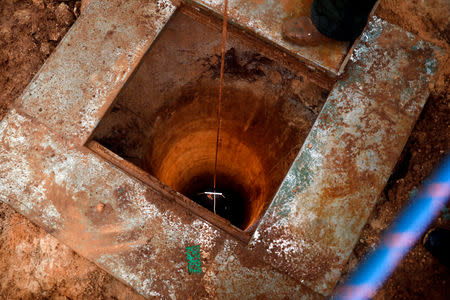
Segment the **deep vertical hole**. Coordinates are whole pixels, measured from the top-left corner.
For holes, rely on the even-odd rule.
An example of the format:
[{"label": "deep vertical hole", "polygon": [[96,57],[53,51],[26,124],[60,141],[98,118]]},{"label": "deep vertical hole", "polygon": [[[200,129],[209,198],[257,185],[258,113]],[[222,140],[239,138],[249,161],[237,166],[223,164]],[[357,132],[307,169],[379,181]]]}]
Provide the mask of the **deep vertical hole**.
[{"label": "deep vertical hole", "polygon": [[[94,139],[109,149],[143,169],[166,185],[186,196],[209,210],[213,212],[213,202],[202,193],[212,191],[217,127],[216,115],[219,81],[220,27],[211,26],[210,18],[202,24],[202,18],[178,12],[172,18],[144,58],[136,71],[116,99],[114,104],[95,130]],[[235,31],[230,27],[227,45],[222,113],[221,139],[218,166],[217,191],[223,193],[226,197],[217,199],[216,208],[217,214],[248,233],[252,232],[267,208],[300,148],[327,96],[327,90],[314,84],[302,73],[290,70],[291,65],[276,58],[269,58],[266,49],[255,41],[243,38],[239,30]]]},{"label": "deep vertical hole", "polygon": [[[247,213],[248,213],[248,202],[251,199],[246,190],[240,183],[235,181],[228,176],[222,174],[218,174],[218,179],[216,191],[222,193],[224,197],[220,196],[216,197],[216,213],[220,216],[230,221],[235,227],[242,227]],[[212,173],[197,175],[193,177],[180,192],[199,204],[211,211],[214,211],[213,205],[214,201],[212,197],[205,194],[206,191],[212,192]]]}]

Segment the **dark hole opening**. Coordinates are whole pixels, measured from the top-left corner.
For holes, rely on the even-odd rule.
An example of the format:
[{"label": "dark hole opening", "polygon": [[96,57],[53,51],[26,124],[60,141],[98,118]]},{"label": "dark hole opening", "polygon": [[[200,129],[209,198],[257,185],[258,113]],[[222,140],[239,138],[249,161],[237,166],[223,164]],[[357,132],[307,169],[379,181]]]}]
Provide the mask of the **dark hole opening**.
[{"label": "dark hole opening", "polygon": [[[225,197],[217,196],[216,199],[216,214],[230,221],[235,227],[242,227],[246,214],[246,204],[250,199],[250,198],[245,189],[240,183],[225,175],[219,174],[217,177],[217,181],[216,192],[222,193]],[[185,188],[181,189],[180,192],[202,206],[213,212],[214,210],[214,201],[211,195],[209,197],[203,192],[213,192],[213,174],[208,173],[202,175],[196,176],[189,181]]]},{"label": "dark hole opening", "polygon": [[[218,91],[218,75],[221,33],[220,26],[211,26],[210,18],[177,12],[171,19],[124,88],[120,92],[112,106],[95,130],[93,138],[107,148],[146,171],[166,185],[186,196],[212,212],[214,203],[201,192],[212,191],[216,134],[216,115]],[[222,129],[218,169],[217,190],[226,196],[216,200],[216,213],[246,232],[252,232],[267,208],[300,148],[327,96],[328,90],[313,83],[298,70],[292,70],[292,66],[280,56],[274,58],[267,54],[266,47],[244,37],[230,26],[227,44],[227,64],[225,68]]]}]

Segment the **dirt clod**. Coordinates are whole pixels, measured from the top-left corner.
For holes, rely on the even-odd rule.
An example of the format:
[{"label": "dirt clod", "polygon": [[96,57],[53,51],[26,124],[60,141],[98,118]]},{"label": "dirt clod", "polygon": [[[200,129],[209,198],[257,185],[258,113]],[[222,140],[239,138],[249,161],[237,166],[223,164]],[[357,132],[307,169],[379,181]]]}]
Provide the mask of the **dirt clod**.
[{"label": "dirt clod", "polygon": [[62,2],[63,3],[60,3],[55,11],[56,19],[59,25],[63,25],[67,26],[73,23],[74,19],[74,16],[68,5],[66,3]]},{"label": "dirt clod", "polygon": [[33,3],[37,8],[42,9],[46,6],[44,6],[44,1],[42,0],[32,0]]},{"label": "dirt clod", "polygon": [[99,203],[96,208],[97,212],[99,212],[99,213],[103,211],[105,206],[105,204],[101,203]]}]

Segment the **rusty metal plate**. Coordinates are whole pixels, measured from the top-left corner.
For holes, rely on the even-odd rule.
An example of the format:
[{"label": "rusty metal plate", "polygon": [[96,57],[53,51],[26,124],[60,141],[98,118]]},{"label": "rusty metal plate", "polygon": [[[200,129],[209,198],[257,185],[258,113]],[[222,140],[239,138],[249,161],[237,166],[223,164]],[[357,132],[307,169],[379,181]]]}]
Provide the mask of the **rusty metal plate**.
[{"label": "rusty metal plate", "polygon": [[39,119],[39,121],[56,130],[64,137],[73,140],[85,141],[97,124],[103,114],[112,102],[153,41],[174,12],[176,7],[168,0],[150,1],[90,1],[89,6],[83,14],[75,23],[60,43],[57,49],[45,63],[18,101],[18,105],[28,114]]},{"label": "rusty metal plate", "polygon": [[374,16],[353,53],[346,74],[336,83],[311,131],[260,225],[250,242],[251,249],[264,253],[265,260],[278,269],[287,273],[318,292],[327,295],[332,291],[369,215],[393,168],[427,99],[429,82],[436,69],[436,60],[431,46],[401,29]]},{"label": "rusty metal plate", "polygon": [[[94,262],[115,277],[129,285],[146,297],[186,299],[190,297],[211,299],[225,294],[234,295],[264,296],[273,299],[279,299],[291,295],[305,299],[319,299],[318,295],[289,277],[275,270],[269,265],[248,260],[251,255],[240,242],[174,203],[154,186],[147,185],[123,172],[84,147],[76,145],[59,136],[43,125],[13,109],[5,117],[0,124],[0,200],[8,204],[81,255]],[[202,274],[189,275],[185,248],[192,244],[201,245]],[[240,283],[234,289],[224,290],[223,278],[232,278]],[[223,254],[217,258],[217,252]]]},{"label": "rusty metal plate", "polygon": [[[284,20],[294,16],[309,16],[309,9],[313,0],[284,0],[280,1],[274,0],[229,0],[228,16],[231,23],[237,26],[254,33],[259,37],[264,39],[292,54],[313,67],[324,70],[333,75],[338,75],[341,64],[342,64],[350,46],[349,42],[332,41],[316,46],[299,46],[283,39],[281,32],[282,24]],[[210,10],[219,15],[223,14],[223,0],[190,0],[189,2],[201,6]]]},{"label": "rusty metal plate", "polygon": [[[169,193],[159,185],[141,181],[125,173],[84,146],[84,142],[144,54],[175,9],[169,2],[132,0],[125,2],[117,0],[105,2],[93,0],[25,91],[18,103],[0,122],[0,200],[8,204],[74,250],[147,297],[186,299],[190,297],[200,298],[249,297],[283,298],[292,295],[300,299],[317,299],[321,296],[264,262],[247,259],[253,256],[242,242],[185,209],[176,202],[177,194]],[[189,275],[185,249],[192,244],[201,246],[202,273]],[[224,281],[228,277],[233,281]]]}]

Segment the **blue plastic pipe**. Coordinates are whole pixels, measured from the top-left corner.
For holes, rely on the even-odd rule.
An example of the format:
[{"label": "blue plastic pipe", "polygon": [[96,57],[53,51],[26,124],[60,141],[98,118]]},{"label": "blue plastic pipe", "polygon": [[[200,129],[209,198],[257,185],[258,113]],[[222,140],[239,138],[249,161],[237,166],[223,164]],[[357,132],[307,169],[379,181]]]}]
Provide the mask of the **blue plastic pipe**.
[{"label": "blue plastic pipe", "polygon": [[349,278],[345,284],[337,288],[335,294],[331,299],[348,299],[346,300],[368,299],[372,298],[400,261],[414,245],[422,235],[446,203],[450,197],[450,154],[433,173],[431,177],[426,181],[420,191],[414,198],[411,203],[399,216],[389,230],[384,236],[381,243],[374,252],[371,253]]}]

